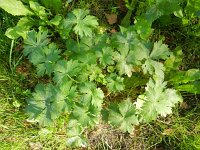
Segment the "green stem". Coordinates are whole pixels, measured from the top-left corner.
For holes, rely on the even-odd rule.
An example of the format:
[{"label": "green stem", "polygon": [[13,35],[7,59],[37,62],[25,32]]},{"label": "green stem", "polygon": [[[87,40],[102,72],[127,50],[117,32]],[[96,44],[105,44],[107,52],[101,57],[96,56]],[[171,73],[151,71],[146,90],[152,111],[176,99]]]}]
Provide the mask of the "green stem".
[{"label": "green stem", "polygon": [[9,64],[12,74],[13,74],[12,61],[12,55],[14,44],[14,40],[12,40],[11,45],[9,57]]}]

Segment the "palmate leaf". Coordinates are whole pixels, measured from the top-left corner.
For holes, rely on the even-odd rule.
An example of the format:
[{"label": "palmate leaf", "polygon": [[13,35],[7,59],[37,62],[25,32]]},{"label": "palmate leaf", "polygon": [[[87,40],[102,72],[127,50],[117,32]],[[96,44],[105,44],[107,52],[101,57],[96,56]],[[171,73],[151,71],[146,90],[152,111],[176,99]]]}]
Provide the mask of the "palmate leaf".
[{"label": "palmate leaf", "polygon": [[113,49],[110,47],[106,47],[104,48],[103,48],[101,52],[98,53],[100,64],[104,67],[106,67],[108,65],[113,65],[114,64],[113,57]]},{"label": "palmate leaf", "polygon": [[39,31],[38,33],[35,31],[34,30],[30,31],[27,35],[27,39],[24,40],[25,45],[24,47],[23,54],[26,56],[39,49],[44,47],[48,45],[49,42],[48,37],[48,31],[43,32]]},{"label": "palmate leaf", "polygon": [[33,93],[33,97],[32,98],[27,100],[28,106],[27,104],[26,110],[30,117],[29,116],[29,120],[34,120],[38,122],[42,125],[46,126],[52,123],[53,120],[57,118],[60,114],[60,113],[55,104],[57,103],[55,98],[53,97],[56,93],[55,89],[52,84],[46,85],[38,84],[35,89],[35,93]]},{"label": "palmate leaf", "polygon": [[54,74],[55,72],[54,78],[53,78],[56,83],[59,84],[63,82],[69,81],[72,80],[74,81],[73,77],[74,77],[78,76],[81,72],[81,68],[82,68],[80,63],[79,62],[75,60],[76,61],[71,60],[67,61],[68,60],[62,60],[58,61],[54,68]]},{"label": "palmate leaf", "polygon": [[98,89],[94,83],[86,82],[84,84],[80,85],[80,90],[79,88],[80,93],[84,94],[83,95],[82,98],[82,102],[87,105],[91,103],[93,106],[98,107],[100,108],[103,102],[104,95],[103,91],[99,88]]},{"label": "palmate leaf", "polygon": [[35,89],[35,91],[30,99],[27,100],[28,106],[27,104],[26,110],[29,115],[29,120],[33,120],[40,123],[42,125],[47,126],[53,122],[56,118],[58,118],[61,113],[65,112],[69,112],[73,106],[73,101],[76,97],[76,87],[72,85],[72,82],[68,82],[58,86],[54,86],[51,84],[44,85],[42,84],[38,84]]},{"label": "palmate leaf", "polygon": [[73,85],[73,82],[71,81],[67,82],[65,82],[56,87],[56,94],[54,95],[57,100],[60,100],[58,104],[59,104],[59,108],[61,111],[62,112],[70,112],[72,109],[77,98],[77,87]]},{"label": "palmate leaf", "polygon": [[162,41],[157,41],[159,42],[155,42],[152,50],[149,57],[147,58],[145,62],[142,66],[142,68],[145,75],[147,72],[151,75],[154,75],[154,73],[157,77],[164,78],[164,69],[165,71],[164,65],[160,62],[154,60],[165,60],[169,57],[170,53],[168,48],[167,45],[163,44],[162,45]]},{"label": "palmate leaf", "polygon": [[[127,54],[129,54],[129,52],[128,48],[124,48],[123,50],[125,51],[118,53],[120,52],[115,52],[113,56],[113,59],[117,62],[116,67],[116,68],[119,72],[120,75],[126,74],[129,78],[130,76],[131,78],[133,65],[132,64],[128,62],[128,57],[131,56]],[[125,52],[126,50],[126,54]]]},{"label": "palmate leaf", "polygon": [[85,36],[92,36],[92,29],[97,27],[98,25],[97,18],[93,16],[89,15],[88,16],[89,12],[88,10],[79,9],[75,9],[71,12],[73,13],[69,13],[67,18],[63,20],[63,23],[60,28],[64,30],[61,32],[66,32],[68,34],[72,28],[74,32],[78,35],[82,37]]},{"label": "palmate leaf", "polygon": [[116,34],[112,40],[112,46],[118,50],[116,53],[116,50],[113,54],[113,58],[115,62],[116,60],[116,68],[118,71],[120,76],[124,74],[130,77],[132,76],[133,68],[134,65],[140,65],[140,64],[143,59],[147,59],[149,54],[149,50],[146,47],[142,42],[138,40],[138,35],[134,30],[133,28],[127,28],[129,29],[123,28],[122,27],[123,32],[120,34]]},{"label": "palmate leaf", "polygon": [[137,43],[138,43],[138,35],[135,30],[131,27],[130,28],[126,29],[128,28],[121,28],[121,32],[114,34],[111,40],[112,40],[112,43],[113,47],[117,48],[121,45],[124,45],[120,47],[124,48],[122,47],[124,46],[129,48],[131,47]]},{"label": "palmate leaf", "polygon": [[106,84],[108,88],[109,91],[111,92],[115,92],[122,91],[124,88],[124,83],[123,82],[124,78],[121,77],[116,74],[113,73],[111,74],[106,78],[107,84]]},{"label": "palmate leaf", "polygon": [[53,71],[55,64],[58,60],[60,58],[59,53],[60,55],[60,51],[56,48],[58,47],[53,43],[52,43],[48,45],[48,48],[47,46],[43,48],[38,49],[32,53],[29,59],[30,59],[30,63],[31,61],[35,66],[36,64],[37,70],[38,77],[39,76],[44,76],[42,75],[46,74],[50,75]]},{"label": "palmate leaf", "polygon": [[138,106],[140,105],[139,109],[140,111],[139,115],[140,114],[144,122],[149,122],[156,119],[158,116],[159,115],[163,116],[164,117],[169,114],[172,113],[172,109],[178,102],[182,102],[182,98],[178,93],[177,95],[177,91],[173,89],[165,89],[166,83],[167,82],[163,82],[163,79],[156,78],[156,79],[154,82],[151,78],[147,84],[146,91],[144,94],[144,95],[139,96],[137,101],[136,104],[136,106],[138,102]]},{"label": "palmate leaf", "polygon": [[151,60],[153,59],[147,59],[143,65],[142,64],[142,68],[145,75],[147,72],[151,75],[156,75],[157,77],[164,78],[164,71],[165,69],[163,64],[157,61]]},{"label": "palmate leaf", "polygon": [[154,43],[154,46],[152,51],[150,55],[150,58],[153,59],[157,60],[162,59],[164,60],[168,58],[170,54],[168,46],[162,43],[161,39],[160,41]]},{"label": "palmate leaf", "polygon": [[79,124],[80,123],[82,127],[86,127],[90,126],[92,127],[98,123],[100,118],[100,109],[92,105],[89,105],[87,106],[83,104],[77,103],[75,106],[71,116],[70,115],[70,119],[75,120],[77,120]]},{"label": "palmate leaf", "polygon": [[110,107],[109,111],[108,122],[112,125],[120,129],[124,132],[126,132],[126,131],[130,133],[133,131],[133,125],[137,125],[139,124],[138,117],[136,115],[136,109],[132,102],[129,100],[127,100],[122,102],[117,105],[116,104]]}]

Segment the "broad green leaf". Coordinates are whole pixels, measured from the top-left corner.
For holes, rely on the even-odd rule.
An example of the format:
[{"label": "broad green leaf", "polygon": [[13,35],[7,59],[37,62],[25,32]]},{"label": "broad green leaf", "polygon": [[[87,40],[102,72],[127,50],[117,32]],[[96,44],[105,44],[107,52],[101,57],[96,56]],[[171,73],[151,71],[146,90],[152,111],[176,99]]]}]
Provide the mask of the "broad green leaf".
[{"label": "broad green leaf", "polygon": [[46,8],[49,8],[55,11],[56,11],[56,13],[61,11],[62,9],[62,0],[41,0],[43,4],[44,4]]},{"label": "broad green leaf", "polygon": [[[171,53],[169,58],[166,60],[164,65],[166,69],[167,72],[173,71],[178,69],[182,62],[183,54],[182,49],[179,47],[177,47],[174,51],[173,49],[173,53]],[[171,76],[174,76],[174,72],[173,75]]]},{"label": "broad green leaf", "polygon": [[4,9],[6,11],[11,14],[15,16],[30,15],[34,14],[26,8],[21,1],[17,0],[0,0],[0,8]]},{"label": "broad green leaf", "polygon": [[139,124],[138,117],[136,115],[136,109],[132,102],[131,102],[128,100],[122,102],[117,105],[115,105],[109,109],[109,113],[108,122],[112,125],[120,129],[124,132],[128,131],[130,134],[133,130],[133,125],[137,125]]},{"label": "broad green leaf", "polygon": [[88,10],[77,9],[75,9],[71,12],[73,13],[69,13],[67,18],[63,20],[63,25],[61,25],[61,29],[63,29],[62,33],[63,32],[67,32],[68,34],[72,28],[74,32],[81,37],[86,36],[92,36],[92,29],[97,28],[98,24],[96,17],[89,15],[88,16],[89,12]]},{"label": "broad green leaf", "polygon": [[113,56],[114,60],[117,62],[116,67],[116,68],[119,72],[120,75],[126,74],[128,77],[131,77],[133,69],[133,65],[128,62],[127,61],[129,56],[128,54],[128,50],[127,48],[123,50],[127,52],[126,53],[124,52],[121,53],[115,52]]},{"label": "broad green leaf", "polygon": [[106,67],[108,65],[113,65],[114,64],[113,57],[113,49],[109,47],[106,47],[102,49],[102,52],[98,53],[100,64],[104,67]]},{"label": "broad green leaf", "polygon": [[46,46],[47,46],[48,42],[49,44],[48,35],[48,31],[42,32],[39,31],[38,34],[36,31],[32,30],[33,31],[28,32],[27,37],[24,41],[25,44],[23,52],[26,57],[28,55],[35,51],[37,51],[42,48]]},{"label": "broad green leaf", "polygon": [[163,59],[163,60],[167,59],[170,54],[169,50],[167,46],[168,45],[162,44],[162,43],[161,39],[160,41],[154,43],[154,46],[152,51],[150,55],[151,58],[156,60]]},{"label": "broad green leaf", "polygon": [[70,82],[65,82],[61,84],[57,87],[57,92],[56,90],[55,98],[60,100],[59,105],[60,110],[61,108],[61,112],[69,112],[71,111],[73,106],[74,106],[74,102],[76,101],[77,97],[77,87],[73,85],[72,81],[68,81]]},{"label": "broad green leaf", "polygon": [[159,62],[155,61],[151,59],[147,59],[143,65],[142,64],[142,68],[145,75],[147,72],[151,75],[156,75],[156,76],[164,79],[164,71],[165,69],[163,64]]},{"label": "broad green leaf", "polygon": [[29,30],[33,25],[34,24],[32,20],[31,20],[26,17],[24,17],[20,19],[15,27],[9,28],[7,30],[5,34],[8,38],[12,39],[16,39],[20,37],[21,35],[25,40],[27,36],[27,34]]},{"label": "broad green leaf", "polygon": [[30,1],[29,4],[30,4],[30,8],[34,11],[35,14],[43,20],[47,21],[48,19],[47,18],[47,14],[45,10],[45,7],[42,6],[37,2]]},{"label": "broad green leaf", "polygon": [[169,15],[178,10],[180,10],[179,1],[180,0],[160,0],[155,2],[157,3],[155,4],[150,7],[149,8],[146,13],[145,15],[147,20],[150,22],[148,23],[153,23],[153,21],[154,21],[160,17],[164,15]]},{"label": "broad green leaf", "polygon": [[27,100],[28,106],[27,104],[26,110],[29,115],[29,120],[34,120],[38,122],[42,125],[48,126],[49,125],[57,118],[59,117],[61,113],[65,112],[69,112],[73,106],[73,100],[76,96],[76,87],[72,85],[72,82],[66,82],[68,83],[64,83],[58,87],[54,86],[51,84],[44,85],[42,84],[38,84],[35,89],[35,92],[33,93],[31,98]]},{"label": "broad green leaf", "polygon": [[200,16],[199,14],[200,10],[200,1],[196,0],[187,0],[187,3],[185,8],[184,9],[186,13],[187,16],[191,18],[196,18],[194,17]]},{"label": "broad green leaf", "polygon": [[55,82],[59,84],[63,82],[70,81],[70,80],[72,81],[76,81],[72,78],[77,76],[79,76],[77,75],[81,73],[81,65],[79,62],[75,60],[76,61],[71,60],[67,61],[68,60],[62,60],[58,61],[54,68],[54,72],[55,74],[54,78],[53,78]]},{"label": "broad green leaf", "polygon": [[124,89],[124,85],[123,80],[125,79],[116,74],[113,73],[109,75],[106,79],[107,83],[106,86],[107,86],[109,91],[112,92],[118,92],[123,90]]},{"label": "broad green leaf", "polygon": [[83,94],[83,103],[88,104],[90,104],[90,102],[93,106],[98,107],[100,108],[103,102],[104,95],[103,91],[99,88],[98,89],[94,83],[87,82],[81,85],[79,90],[81,91],[79,92]]},{"label": "broad green leaf", "polygon": [[56,26],[58,26],[60,23],[62,19],[63,18],[59,15],[57,15],[52,19],[50,20],[50,24],[52,24]]},{"label": "broad green leaf", "polygon": [[57,48],[56,44],[52,43],[48,45],[48,48],[47,46],[43,48],[36,50],[38,51],[33,52],[30,58],[30,62],[32,62],[37,68],[37,72],[38,76],[43,76],[45,74],[50,75],[53,71],[55,64],[58,60],[60,58],[59,53],[60,55],[60,51]]},{"label": "broad green leaf", "polygon": [[134,26],[138,34],[139,34],[142,39],[147,40],[148,40],[153,31],[153,29],[151,27],[151,23],[150,23],[142,16],[138,16],[137,18],[136,16],[135,24]]},{"label": "broad green leaf", "polygon": [[131,28],[122,28],[120,29],[124,31],[122,32],[117,33],[112,36],[112,43],[113,47],[118,48],[119,48],[120,45],[123,50],[123,47],[127,47],[129,48],[133,46],[137,43],[139,42],[138,39],[138,35],[134,29],[132,28],[134,27],[129,27]]},{"label": "broad green leaf", "polygon": [[55,88],[50,84],[46,85],[38,84],[35,89],[35,91],[33,94],[32,98],[31,98],[27,100],[28,106],[27,104],[26,110],[29,115],[29,119],[32,120],[32,119],[37,121],[38,122],[42,125],[46,126],[52,123],[60,114],[59,110],[56,106],[56,103],[60,103],[59,102],[58,100],[54,98],[55,92],[56,94]]},{"label": "broad green leaf", "polygon": [[172,113],[172,109],[178,102],[182,102],[182,98],[178,93],[177,95],[177,91],[173,89],[165,89],[166,85],[166,82],[163,82],[163,79],[156,78],[156,80],[155,81],[151,79],[149,81],[147,84],[147,87],[144,89],[146,90],[144,94],[138,97],[139,104],[143,105],[139,107],[139,113],[141,116],[144,122],[149,122],[156,119],[158,116],[159,115],[166,117],[166,115],[170,114]]},{"label": "broad green leaf", "polygon": [[7,29],[5,34],[8,38],[12,39],[16,39],[20,37],[21,35],[25,40],[26,37],[27,31],[28,33],[27,29],[26,29],[22,27],[14,26],[16,27],[9,28]]},{"label": "broad green leaf", "polygon": [[97,65],[89,65],[88,64],[87,69],[85,73],[85,76],[86,74],[89,78],[89,81],[94,81],[101,82],[102,81],[103,83],[105,75],[103,75],[102,71],[101,67],[100,69]]},{"label": "broad green leaf", "polygon": [[99,122],[100,114],[100,109],[95,107],[91,105],[90,106],[86,106],[81,104],[76,104],[73,111],[71,117],[70,115],[70,119],[75,119],[82,125],[80,126],[86,127],[90,126],[92,127],[98,123]]},{"label": "broad green leaf", "polygon": [[92,65],[90,64],[96,64],[96,60],[97,58],[94,52],[90,51],[86,51],[86,53],[84,50],[83,52],[76,54],[71,54],[74,56],[70,57],[75,60],[77,60],[86,64]]}]

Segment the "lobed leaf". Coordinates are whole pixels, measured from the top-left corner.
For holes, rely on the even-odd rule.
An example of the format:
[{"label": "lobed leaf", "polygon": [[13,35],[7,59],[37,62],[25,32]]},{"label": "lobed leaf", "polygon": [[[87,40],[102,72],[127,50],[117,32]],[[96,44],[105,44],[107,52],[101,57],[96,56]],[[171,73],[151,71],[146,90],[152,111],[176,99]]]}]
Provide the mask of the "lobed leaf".
[{"label": "lobed leaf", "polygon": [[129,101],[131,100],[127,100],[122,102],[117,105],[114,105],[110,107],[109,111],[108,122],[112,125],[118,128],[124,132],[126,132],[126,131],[130,133],[133,131],[133,125],[137,125],[139,124],[138,117],[136,115],[136,109],[134,105]]},{"label": "lobed leaf", "polygon": [[63,23],[61,28],[64,29],[63,32],[67,32],[68,34],[72,28],[74,32],[81,37],[86,36],[92,36],[92,29],[97,28],[98,24],[96,17],[89,15],[88,16],[89,12],[88,10],[79,9],[75,9],[71,12],[73,13],[69,13],[67,18],[63,20]]}]

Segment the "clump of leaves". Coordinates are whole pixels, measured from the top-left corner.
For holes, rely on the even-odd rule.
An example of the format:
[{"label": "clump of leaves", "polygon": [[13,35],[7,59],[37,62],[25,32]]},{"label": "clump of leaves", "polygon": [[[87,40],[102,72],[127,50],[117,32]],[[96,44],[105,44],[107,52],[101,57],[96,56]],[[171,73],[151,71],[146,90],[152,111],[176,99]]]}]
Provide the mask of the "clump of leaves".
[{"label": "clump of leaves", "polygon": [[[64,16],[57,15],[52,17],[49,11],[53,6],[45,2],[44,4],[47,8],[37,2],[29,1],[29,9],[20,1],[15,0],[9,3],[18,5],[22,10],[20,14],[15,11],[11,11],[9,6],[3,0],[0,4],[2,8],[14,15],[27,15],[27,17],[23,17],[14,28],[8,30],[6,35],[14,40],[20,36],[24,37],[24,48],[23,53],[37,69],[37,73],[39,77],[49,76],[50,81],[46,84],[39,83],[36,87],[31,98],[27,99],[27,105],[26,110],[30,116],[29,120],[36,122],[43,126],[51,125],[58,117],[64,113],[69,113],[68,132],[68,136],[67,144],[74,146],[86,146],[86,142],[82,134],[86,128],[92,128],[99,123],[101,119],[115,127],[121,129],[122,131],[131,133],[135,125],[145,122],[150,122],[160,116],[164,117],[172,112],[172,108],[178,103],[182,101],[180,94],[174,89],[168,88],[165,79],[165,61],[171,58],[173,54],[169,50],[168,46],[160,40],[154,43],[148,40],[152,32],[151,25],[153,21],[162,15],[170,14],[180,7],[173,7],[167,11],[163,7],[170,3],[178,4],[169,0],[164,3],[161,1],[157,2],[144,14],[136,18],[135,24],[128,27],[120,27],[120,31],[111,35],[105,33],[101,35],[94,31],[99,27],[97,18],[89,14],[89,10],[75,9]],[[118,103],[107,102],[105,89],[111,93],[116,93],[125,90],[124,79],[126,77],[130,78],[137,73],[144,75],[149,79],[144,92],[141,92],[137,99],[133,99],[127,96]],[[27,28],[21,28],[31,21],[30,17],[34,16],[39,17],[39,29],[35,30],[29,30],[33,27],[33,23]],[[64,47],[59,48],[59,45],[51,41],[51,37],[55,32],[59,33]],[[55,12],[59,11],[56,5]]]}]

